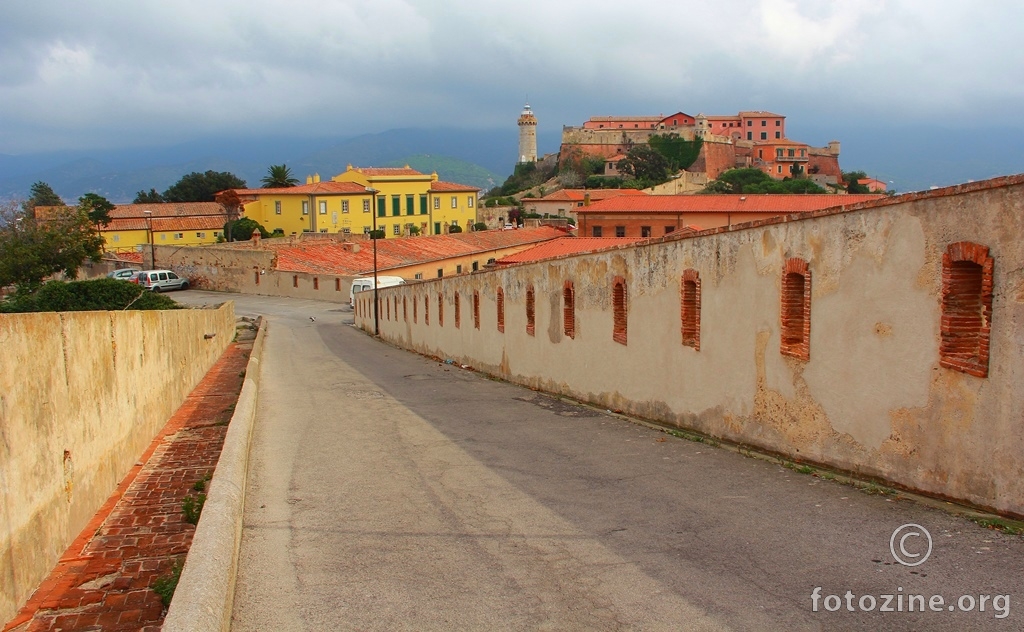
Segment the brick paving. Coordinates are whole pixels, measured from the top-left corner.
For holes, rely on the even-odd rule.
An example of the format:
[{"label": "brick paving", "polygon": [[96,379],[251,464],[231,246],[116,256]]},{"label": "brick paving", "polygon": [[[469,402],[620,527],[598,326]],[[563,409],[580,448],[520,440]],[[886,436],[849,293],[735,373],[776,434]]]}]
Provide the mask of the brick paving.
[{"label": "brick paving", "polygon": [[252,341],[233,343],[170,419],[120,485],[68,549],[58,563],[14,619],[3,628],[4,632],[159,630],[166,612],[158,595],[150,588],[155,580],[170,573],[176,559],[183,562],[196,527],[185,521],[181,503],[187,494],[197,495],[194,484],[213,472],[222,447],[229,420],[242,385],[241,372],[245,369]]}]

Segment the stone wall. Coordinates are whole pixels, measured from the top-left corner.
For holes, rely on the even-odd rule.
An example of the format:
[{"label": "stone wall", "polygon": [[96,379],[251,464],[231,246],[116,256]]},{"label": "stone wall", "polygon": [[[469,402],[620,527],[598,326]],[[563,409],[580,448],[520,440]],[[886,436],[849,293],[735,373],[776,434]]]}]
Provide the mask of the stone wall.
[{"label": "stone wall", "polygon": [[[384,340],[425,354],[448,358],[510,381],[771,452],[1017,516],[1024,516],[1024,335],[1024,175],[880,200],[841,210],[770,219],[600,253],[562,258],[380,291],[383,300],[395,301],[380,326]],[[356,323],[372,329],[372,305],[357,304]],[[454,324],[457,299],[461,323]]]},{"label": "stone wall", "polygon": [[195,310],[51,313],[0,315],[0,345],[4,357],[0,377],[0,526],[0,622],[9,620],[123,478],[174,412],[234,338],[235,326],[232,302],[213,310]]}]

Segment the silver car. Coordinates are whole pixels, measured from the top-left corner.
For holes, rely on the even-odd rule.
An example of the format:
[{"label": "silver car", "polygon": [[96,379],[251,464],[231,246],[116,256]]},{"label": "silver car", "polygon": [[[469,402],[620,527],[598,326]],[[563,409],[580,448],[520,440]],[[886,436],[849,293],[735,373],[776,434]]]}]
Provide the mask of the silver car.
[{"label": "silver car", "polygon": [[171,270],[147,270],[140,273],[136,282],[146,288],[158,293],[167,290],[183,290],[188,289],[189,285],[188,280],[179,276]]}]

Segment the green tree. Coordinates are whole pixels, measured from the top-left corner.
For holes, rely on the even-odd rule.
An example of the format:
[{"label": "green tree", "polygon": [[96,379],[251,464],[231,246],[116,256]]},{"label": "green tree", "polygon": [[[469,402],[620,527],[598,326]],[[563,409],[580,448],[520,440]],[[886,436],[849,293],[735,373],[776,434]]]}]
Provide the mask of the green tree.
[{"label": "green tree", "polygon": [[847,192],[851,194],[866,194],[871,192],[867,185],[859,183],[859,179],[867,179],[869,176],[863,171],[852,171],[848,172],[843,172],[842,175],[843,180],[846,184]]},{"label": "green tree", "polygon": [[31,294],[39,288],[45,278],[61,272],[73,278],[86,258],[98,262],[102,254],[103,240],[86,210],[80,207],[58,207],[43,218],[37,219],[13,202],[7,202],[0,209],[0,286],[15,285],[19,296]]},{"label": "green tree", "polygon": [[741,194],[745,193],[756,194],[761,193],[784,194],[814,193],[818,194],[827,192],[812,181],[807,179],[774,180],[771,176],[756,168],[742,168],[729,170],[721,174],[718,178],[707,185],[702,193],[711,194]]},{"label": "green tree", "polygon": [[451,234],[462,233],[463,231],[462,227],[456,224],[452,224],[454,225],[450,225],[448,229],[448,233]]},{"label": "green tree", "polygon": [[79,208],[85,211],[89,218],[97,227],[102,226],[106,226],[110,221],[110,213],[116,206],[105,198],[95,193],[87,193],[79,198]]},{"label": "green tree", "polygon": [[299,180],[294,177],[290,169],[284,164],[279,165],[273,165],[268,168],[268,175],[262,178],[263,188],[286,188],[293,187],[299,184]]},{"label": "green tree", "polygon": [[669,173],[669,164],[666,158],[648,145],[637,145],[629,150],[625,158],[619,161],[619,170],[633,181],[638,188],[647,188],[667,181]]},{"label": "green tree", "polygon": [[64,206],[65,202],[54,192],[50,185],[42,181],[37,181],[30,186],[30,197],[23,205],[24,210],[29,210],[33,209],[37,206]]},{"label": "green tree", "polygon": [[165,202],[211,202],[215,200],[215,194],[229,189],[243,189],[247,186],[245,181],[228,172],[217,172],[209,170],[204,173],[193,172],[184,176],[177,182],[166,190],[162,195]]},{"label": "green tree", "polygon": [[229,220],[224,226],[224,234],[229,236],[229,241],[245,241],[250,240],[255,232],[259,231],[261,238],[268,238],[272,235],[258,222],[251,218],[244,217],[237,220]]},{"label": "green tree", "polygon": [[164,200],[160,193],[155,190],[155,188],[151,188],[149,192],[139,191],[133,201],[134,204],[140,204],[163,203]]},{"label": "green tree", "polygon": [[701,150],[703,141],[698,137],[691,141],[687,141],[675,133],[660,135],[653,135],[648,142],[651,148],[663,156],[667,161],[670,172],[677,172],[689,168],[698,158]]}]

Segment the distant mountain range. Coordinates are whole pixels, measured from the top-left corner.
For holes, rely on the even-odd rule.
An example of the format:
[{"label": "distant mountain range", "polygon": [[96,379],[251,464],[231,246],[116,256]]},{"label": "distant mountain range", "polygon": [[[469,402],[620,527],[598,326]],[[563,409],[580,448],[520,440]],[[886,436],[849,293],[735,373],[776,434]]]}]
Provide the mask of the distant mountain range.
[{"label": "distant mountain range", "polygon": [[[488,189],[503,182],[514,166],[518,155],[518,130],[398,129],[346,138],[284,138],[280,137],[214,138],[167,147],[141,147],[128,149],[54,152],[16,156],[0,155],[0,199],[25,198],[33,181],[45,181],[69,203],[88,191],[98,193],[117,203],[129,203],[141,189],[162,191],[189,172],[212,170],[233,172],[255,189],[270,165],[286,163],[300,181],[317,172],[324,180],[344,171],[347,166],[410,166],[426,173],[436,171],[441,179]],[[903,192],[1024,172],[1024,131],[1005,129],[944,129],[932,127],[860,127],[844,124],[801,125],[799,119],[786,122],[790,137],[818,147],[835,138],[843,142],[840,160],[843,170],[862,170]],[[540,154],[557,152],[560,142],[561,128],[545,131],[543,125],[537,134]]]}]

